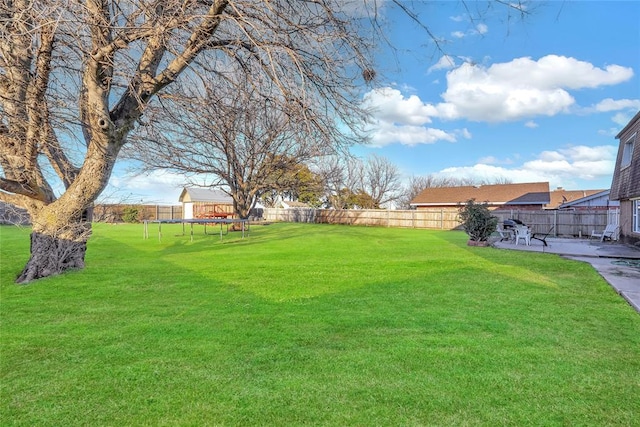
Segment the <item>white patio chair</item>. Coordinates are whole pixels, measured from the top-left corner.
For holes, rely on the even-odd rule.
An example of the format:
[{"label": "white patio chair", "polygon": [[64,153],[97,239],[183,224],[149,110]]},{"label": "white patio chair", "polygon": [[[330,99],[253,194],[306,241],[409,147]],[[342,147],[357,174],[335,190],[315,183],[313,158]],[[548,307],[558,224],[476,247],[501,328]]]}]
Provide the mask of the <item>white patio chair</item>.
[{"label": "white patio chair", "polygon": [[605,229],[602,233],[598,233],[594,230],[593,229],[590,238],[600,238],[601,243],[604,239],[615,240],[617,239],[617,235],[618,225],[612,224],[608,224]]},{"label": "white patio chair", "polygon": [[500,241],[511,241],[512,239],[512,235],[511,231],[505,229],[500,225],[498,225],[496,231],[499,233],[500,237]]},{"label": "white patio chair", "polygon": [[525,226],[519,226],[515,228],[515,244],[518,245],[519,240],[523,239],[525,243],[528,247],[530,244],[531,234],[529,228]]}]

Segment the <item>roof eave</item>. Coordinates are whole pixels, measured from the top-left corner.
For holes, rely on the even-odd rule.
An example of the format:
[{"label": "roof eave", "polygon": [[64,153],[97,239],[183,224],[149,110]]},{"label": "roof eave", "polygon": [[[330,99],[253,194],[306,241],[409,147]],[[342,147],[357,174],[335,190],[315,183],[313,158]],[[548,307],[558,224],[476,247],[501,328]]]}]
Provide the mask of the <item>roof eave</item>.
[{"label": "roof eave", "polygon": [[618,139],[620,139],[623,134],[638,120],[640,120],[640,109],[636,114],[622,130],[617,134],[615,138]]}]

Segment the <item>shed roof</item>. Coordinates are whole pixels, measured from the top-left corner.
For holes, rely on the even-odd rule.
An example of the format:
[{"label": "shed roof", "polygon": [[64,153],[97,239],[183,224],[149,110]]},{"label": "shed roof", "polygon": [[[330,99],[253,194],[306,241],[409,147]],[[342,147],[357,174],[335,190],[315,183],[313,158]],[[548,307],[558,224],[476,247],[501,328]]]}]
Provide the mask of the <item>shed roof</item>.
[{"label": "shed roof", "polygon": [[600,196],[602,192],[609,191],[601,189],[593,190],[572,190],[556,189],[550,193],[551,199],[547,208],[555,209],[561,206],[565,207],[569,204],[580,201],[581,202],[591,199],[591,196],[596,195]]},{"label": "shed roof", "polygon": [[545,205],[550,202],[549,189],[549,182],[539,182],[537,183],[499,184],[490,185],[470,186],[450,187],[428,188],[419,193],[411,202],[412,206],[458,205],[472,199],[479,203],[487,203],[493,205]]},{"label": "shed roof", "polygon": [[225,204],[233,204],[233,199],[223,191],[205,188],[201,188],[185,187],[179,197],[179,202],[209,202]]}]

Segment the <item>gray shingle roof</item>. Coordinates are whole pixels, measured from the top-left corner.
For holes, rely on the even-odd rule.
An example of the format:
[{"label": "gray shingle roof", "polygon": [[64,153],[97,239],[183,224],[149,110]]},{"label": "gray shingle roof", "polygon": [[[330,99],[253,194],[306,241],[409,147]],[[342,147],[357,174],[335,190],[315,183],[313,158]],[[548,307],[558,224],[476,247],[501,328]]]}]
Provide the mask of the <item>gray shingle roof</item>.
[{"label": "gray shingle roof", "polygon": [[229,195],[220,190],[216,190],[204,188],[191,188],[185,187],[181,193],[179,198],[179,202],[211,202],[227,204],[233,204],[233,199]]}]

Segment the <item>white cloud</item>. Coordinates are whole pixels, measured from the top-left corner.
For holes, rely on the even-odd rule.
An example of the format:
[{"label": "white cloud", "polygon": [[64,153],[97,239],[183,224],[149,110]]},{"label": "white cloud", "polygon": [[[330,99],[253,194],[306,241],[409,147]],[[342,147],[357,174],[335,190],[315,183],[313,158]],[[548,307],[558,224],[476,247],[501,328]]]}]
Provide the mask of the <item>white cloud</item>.
[{"label": "white cloud", "polygon": [[[426,116],[447,119],[467,119],[475,121],[494,122],[514,121],[539,116],[551,116],[567,112],[575,105],[575,100],[569,91],[621,83],[634,76],[631,69],[611,64],[603,69],[595,67],[590,63],[563,56],[549,55],[535,61],[528,57],[515,59],[511,62],[494,64],[488,67],[467,62],[447,73],[447,88],[442,97],[444,102],[434,105],[422,102],[415,94],[405,99],[400,91],[387,88],[368,93],[372,103],[384,109],[380,96],[392,101],[387,107],[389,118],[399,123],[399,116],[406,116],[407,123],[418,124],[415,119]],[[611,111],[617,109],[637,107],[640,101],[606,99],[593,108],[597,111]],[[451,64],[451,57],[444,56],[430,70],[445,68]],[[528,122],[527,127],[535,127],[535,122]]]},{"label": "white cloud", "polygon": [[364,97],[364,107],[374,108],[374,117],[380,121],[394,123],[412,125],[421,125],[431,122],[431,116],[437,115],[437,111],[433,106],[424,103],[415,95],[411,95],[406,99],[398,89],[387,88],[371,90]]},{"label": "white cloud", "polygon": [[618,125],[620,127],[616,130],[615,134],[616,134],[625,126],[629,123],[632,118],[632,117],[638,112],[634,111],[633,112],[625,113],[619,113],[615,114],[612,118],[612,121]]},{"label": "white cloud", "polygon": [[528,57],[515,59],[511,62],[494,64],[488,67],[476,64],[467,63],[447,73],[447,89],[443,96],[445,103],[438,105],[442,117],[453,118],[465,118],[477,121],[498,122],[515,120],[543,115],[551,116],[568,111],[576,102],[569,90],[588,88],[617,84],[630,79],[633,75],[632,69],[614,65],[608,66],[604,69],[595,67],[590,63],[567,57],[554,55],[548,55],[535,61]]},{"label": "white cloud", "polygon": [[445,69],[452,69],[456,65],[455,61],[453,57],[448,55],[443,55],[438,61],[438,62],[429,68],[428,71],[429,73],[433,71]]},{"label": "white cloud", "polygon": [[368,124],[373,146],[382,146],[394,143],[399,143],[405,145],[430,144],[441,141],[455,142],[458,135],[466,138],[470,137],[470,133],[465,129],[450,132],[423,126],[431,122],[431,117],[439,114],[433,105],[423,103],[416,95],[405,97],[399,90],[387,87],[370,91],[364,96],[363,105],[372,110],[372,121]]},{"label": "white cloud", "polygon": [[470,139],[472,138],[472,134],[471,133],[467,128],[462,128],[464,129],[458,129],[454,131],[455,134],[462,137],[466,139]]},{"label": "white cloud", "polygon": [[549,181],[551,187],[559,187],[571,188],[576,179],[589,181],[601,179],[611,176],[615,163],[617,151],[617,146],[601,146],[595,147],[575,146],[557,150],[542,152],[534,159],[513,167],[498,166],[498,164],[508,163],[499,160],[492,156],[482,158],[473,166],[447,168],[440,171],[438,175],[471,178],[490,182],[499,179],[506,178],[514,182],[536,182]]},{"label": "white cloud", "polygon": [[481,158],[477,161],[481,164],[485,164],[490,165],[499,163],[499,159],[498,159],[494,156],[489,156]]},{"label": "white cloud", "polygon": [[599,130],[597,134],[605,136],[610,137],[615,137],[618,133],[620,129],[618,128],[608,128],[610,129],[603,130]]},{"label": "white cloud", "polygon": [[123,171],[113,173],[108,186],[100,197],[100,202],[115,203],[135,203],[158,204],[178,204],[178,197],[183,187],[187,185],[188,179],[183,175],[162,171],[155,171],[151,173],[138,175],[133,175]]},{"label": "white cloud", "polygon": [[521,82],[528,86],[544,89],[550,89],[564,87],[572,89],[593,88],[605,85],[614,85],[630,79],[633,75],[632,69],[616,65],[609,65],[604,69],[598,68],[587,62],[568,57],[555,55],[547,55],[535,61],[528,57],[515,59],[509,63],[493,65],[495,77],[501,77]]},{"label": "white cloud", "polygon": [[[479,23],[472,29],[465,31],[467,32],[459,31],[455,31],[451,32],[451,36],[455,38],[461,39],[470,36],[483,35],[489,32],[489,27],[483,23]],[[450,18],[456,22],[460,22],[465,19],[459,19],[455,17]]]},{"label": "white cloud", "polygon": [[422,126],[399,126],[392,123],[388,123],[380,122],[376,127],[372,137],[372,145],[378,147],[384,146],[389,144],[398,143],[410,146],[421,144],[432,144],[441,141],[456,142],[456,136],[443,130],[424,127]]},{"label": "white cloud", "polygon": [[458,178],[467,178],[482,182],[494,182],[498,180],[508,179],[513,182],[536,182],[545,181],[538,174],[520,170],[520,171],[490,164],[479,163],[473,166],[457,167],[452,167],[444,169],[436,174],[440,176]]},{"label": "white cloud", "polygon": [[[632,69],[614,65],[598,68],[587,62],[564,56],[548,55],[536,61],[527,57],[488,66],[465,63],[447,73],[447,89],[441,96],[444,102],[436,103],[425,102],[414,94],[406,96],[398,89],[387,87],[372,90],[364,96],[363,105],[373,109],[373,122],[370,127],[375,145],[384,145],[396,142],[407,144],[433,143],[439,140],[454,141],[458,135],[466,136],[460,131],[446,131],[423,127],[435,118],[446,120],[465,120],[493,123],[526,120],[524,126],[535,129],[539,125],[530,119],[541,116],[550,116],[578,111],[575,100],[571,91],[621,83],[634,76]],[[588,113],[633,108],[637,109],[640,101],[605,99],[596,106],[579,111]],[[430,70],[445,68],[451,58],[444,56]],[[616,123],[628,123],[628,115],[613,117]]]},{"label": "white cloud", "polygon": [[[598,131],[598,134],[613,137],[617,136],[620,131],[629,123],[635,114],[637,114],[639,106],[637,107],[633,106],[632,109],[626,109],[626,107],[621,107],[626,110],[623,112],[618,112],[611,117],[611,121],[615,123],[617,126],[606,129],[602,129]],[[606,100],[602,101],[611,108],[612,106],[612,110],[603,110],[606,111],[614,111],[613,106],[614,104],[609,104],[605,102]],[[616,105],[627,105],[624,103],[620,104],[615,104]]]},{"label": "white cloud", "polygon": [[594,110],[600,112],[606,112],[623,110],[628,109],[640,109],[640,99],[627,99],[615,100],[611,98],[606,98],[594,106]]}]

